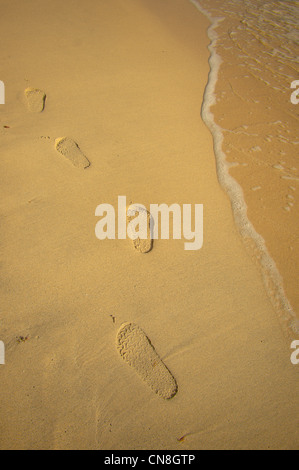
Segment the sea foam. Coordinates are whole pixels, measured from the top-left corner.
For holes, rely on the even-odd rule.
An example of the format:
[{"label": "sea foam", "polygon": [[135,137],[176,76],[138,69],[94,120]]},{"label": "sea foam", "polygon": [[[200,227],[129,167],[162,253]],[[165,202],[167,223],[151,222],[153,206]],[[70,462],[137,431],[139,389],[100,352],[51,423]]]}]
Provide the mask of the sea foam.
[{"label": "sea foam", "polygon": [[[208,30],[208,35],[211,42],[209,46],[210,56],[210,71],[202,105],[202,118],[212,134],[214,143],[214,150],[216,161],[218,179],[220,184],[229,196],[235,221],[241,235],[246,243],[254,252],[262,271],[265,286],[274,307],[278,313],[285,332],[289,335],[299,334],[299,322],[285,293],[283,286],[283,281],[275,262],[269,253],[264,239],[256,230],[248,217],[248,208],[244,196],[243,190],[236,180],[230,175],[229,170],[231,163],[228,163],[226,155],[223,150],[224,133],[225,129],[215,122],[211,109],[216,103],[216,95],[215,91],[220,69],[223,62],[222,57],[218,54],[216,46],[219,38],[217,30],[226,17],[215,16],[205,9],[199,0],[190,0],[193,5],[204,15],[208,18],[211,24]],[[298,40],[293,35],[293,39]]]}]

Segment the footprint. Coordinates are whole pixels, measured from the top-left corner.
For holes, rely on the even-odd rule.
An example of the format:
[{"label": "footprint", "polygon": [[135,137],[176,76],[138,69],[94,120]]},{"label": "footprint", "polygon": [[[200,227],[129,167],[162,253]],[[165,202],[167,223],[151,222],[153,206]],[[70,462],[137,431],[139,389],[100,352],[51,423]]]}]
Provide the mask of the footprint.
[{"label": "footprint", "polygon": [[145,239],[138,238],[134,240],[133,237],[134,232],[130,224],[128,227],[128,232],[132,237],[133,244],[135,249],[139,252],[144,254],[150,252],[153,247],[153,241],[151,235],[151,229],[150,225],[151,221],[151,216],[149,212],[143,207],[136,205],[131,205],[127,212],[127,220],[129,224],[136,218],[140,221],[139,230],[141,230],[141,225],[147,226],[147,238]]},{"label": "footprint", "polygon": [[30,112],[35,113],[39,113],[43,111],[45,106],[46,94],[41,90],[33,88],[27,88],[24,93],[26,98],[27,104],[28,107]]},{"label": "footprint", "polygon": [[175,396],[178,390],[176,381],[162,361],[156,352],[150,341],[142,329],[135,324],[131,323],[127,323],[122,326],[117,335],[117,339],[116,344],[118,351],[125,362],[129,364],[150,387],[153,391],[161,397],[168,400]]},{"label": "footprint", "polygon": [[62,137],[64,138],[59,138],[55,140],[55,149],[66,158],[70,160],[73,165],[78,168],[84,169],[89,167],[90,163],[81,150],[76,142],[71,139],[67,137]]}]

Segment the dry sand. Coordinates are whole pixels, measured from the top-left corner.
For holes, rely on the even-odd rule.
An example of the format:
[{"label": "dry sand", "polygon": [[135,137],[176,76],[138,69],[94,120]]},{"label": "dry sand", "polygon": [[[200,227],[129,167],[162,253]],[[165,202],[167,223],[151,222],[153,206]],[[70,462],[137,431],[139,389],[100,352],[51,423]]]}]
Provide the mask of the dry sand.
[{"label": "dry sand", "polygon": [[[298,448],[298,368],[290,363],[290,347],[264,287],[260,271],[246,250],[233,219],[230,202],[218,183],[211,135],[201,119],[200,110],[208,75],[208,20],[185,0],[37,1],[1,1],[1,78],[7,87],[6,104],[0,108],[1,161],[0,210],[2,225],[0,248],[2,285],[1,292],[0,337],[6,344],[6,366],[0,366],[0,449],[123,449]],[[198,252],[184,252],[184,241],[155,241],[153,250],[147,254],[139,254],[128,240],[100,241],[95,238],[95,208],[101,203],[117,204],[117,195],[124,195],[136,204],[167,203],[204,203],[204,247]],[[115,344],[117,332],[124,322],[134,322],[148,335],[160,358],[173,375],[178,385],[178,394],[168,402],[157,396],[119,356]],[[54,149],[55,140],[64,136],[74,140],[91,164],[88,169],[76,168]],[[30,113],[24,103],[24,90],[29,87],[46,92],[45,110],[41,113]]]}]

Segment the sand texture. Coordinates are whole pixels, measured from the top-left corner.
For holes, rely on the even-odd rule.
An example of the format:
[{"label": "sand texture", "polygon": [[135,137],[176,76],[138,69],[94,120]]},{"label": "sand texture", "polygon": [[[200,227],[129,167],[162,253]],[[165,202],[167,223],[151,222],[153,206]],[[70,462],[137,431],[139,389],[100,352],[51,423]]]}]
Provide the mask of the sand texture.
[{"label": "sand texture", "polygon": [[117,349],[125,362],[129,364],[152,389],[156,393],[161,397],[165,399],[172,399],[176,393],[178,388],[175,380],[159,357],[147,336],[146,335],[141,328],[134,324],[129,323],[122,326],[117,335]]},{"label": "sand texture", "polygon": [[[192,449],[297,449],[299,444],[298,415],[299,410],[298,391],[299,366],[292,365],[290,343],[299,338],[294,332],[291,339],[286,335],[264,283],[259,263],[244,243],[233,214],[231,200],[219,182],[213,137],[200,115],[210,70],[207,32],[211,22],[187,0],[53,0],[1,1],[1,79],[6,85],[6,104],[0,106],[0,236],[1,280],[0,339],[5,345],[5,365],[0,365],[0,449],[120,449],[167,449],[182,452]],[[118,196],[126,196],[128,203],[149,208],[151,204],[204,204],[204,246],[198,251],[184,251],[184,240],[144,240],[148,247],[140,253],[132,240],[98,240],[95,235],[97,205],[106,203],[117,207]],[[24,89],[42,89],[47,96],[43,112],[29,112],[24,103]],[[42,110],[40,93],[35,109]],[[252,186],[263,185],[254,179]],[[281,218],[281,232],[286,225]]]},{"label": "sand texture", "polygon": [[77,143],[70,138],[65,137],[59,138],[55,140],[55,149],[62,155],[71,162],[74,166],[78,168],[85,169],[89,167],[90,163],[81,150]]},{"label": "sand texture", "polygon": [[31,88],[27,88],[24,93],[29,111],[35,113],[39,113],[43,111],[45,106],[46,95],[42,90]]}]

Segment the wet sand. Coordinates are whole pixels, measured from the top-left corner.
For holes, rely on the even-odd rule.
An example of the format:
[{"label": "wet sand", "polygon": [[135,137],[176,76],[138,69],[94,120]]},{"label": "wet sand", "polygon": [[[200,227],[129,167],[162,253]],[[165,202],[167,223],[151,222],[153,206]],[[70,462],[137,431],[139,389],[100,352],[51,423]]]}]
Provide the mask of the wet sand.
[{"label": "wet sand", "polygon": [[[0,243],[2,288],[1,293],[0,338],[6,344],[6,365],[1,367],[0,448],[5,449],[158,449],[298,448],[298,368],[290,363],[290,346],[265,288],[259,267],[248,253],[235,223],[229,199],[219,184],[211,134],[201,118],[201,108],[209,72],[208,20],[185,0],[133,0],[42,2],[13,0],[4,6],[1,20],[3,80],[7,87],[6,104],[0,108],[1,163],[0,208],[2,235]],[[198,252],[184,252],[184,240],[156,240],[152,250],[145,254],[137,252],[130,240],[97,240],[95,236],[95,208],[102,203],[117,205],[118,195],[126,195],[129,201],[149,207],[153,203],[204,204],[204,247]],[[169,401],[159,397],[136,373],[136,358],[130,368],[117,352],[116,338],[124,322],[135,324],[146,333],[161,360],[175,379],[179,390]],[[63,135],[73,140],[91,165],[87,168],[77,168],[54,148]],[[46,93],[45,110],[33,114],[26,106],[24,90],[28,88],[40,89]],[[145,352],[140,361],[148,362],[149,353]]]},{"label": "wet sand", "polygon": [[[222,60],[215,89],[215,103],[211,109],[216,123],[222,130],[224,138],[222,148],[229,167],[229,173],[241,186],[248,211],[248,217],[257,232],[265,241],[267,251],[276,265],[279,275],[263,270],[267,290],[282,321],[287,330],[292,315],[296,318],[296,326],[290,334],[299,333],[298,327],[299,297],[297,283],[299,268],[299,233],[298,222],[299,210],[297,197],[299,177],[298,154],[298,131],[299,105],[295,105],[290,101],[293,90],[290,85],[298,78],[299,35],[298,31],[299,19],[298,6],[292,1],[271,3],[260,0],[254,0],[242,5],[231,0],[216,0],[212,1],[202,0],[200,4],[212,18],[222,18],[215,31],[218,37],[213,47]],[[289,301],[293,314],[289,315],[285,304]],[[259,263],[262,253],[258,248],[256,254]],[[283,285],[284,295],[278,292],[279,285]],[[276,279],[269,282],[271,276]]]}]

